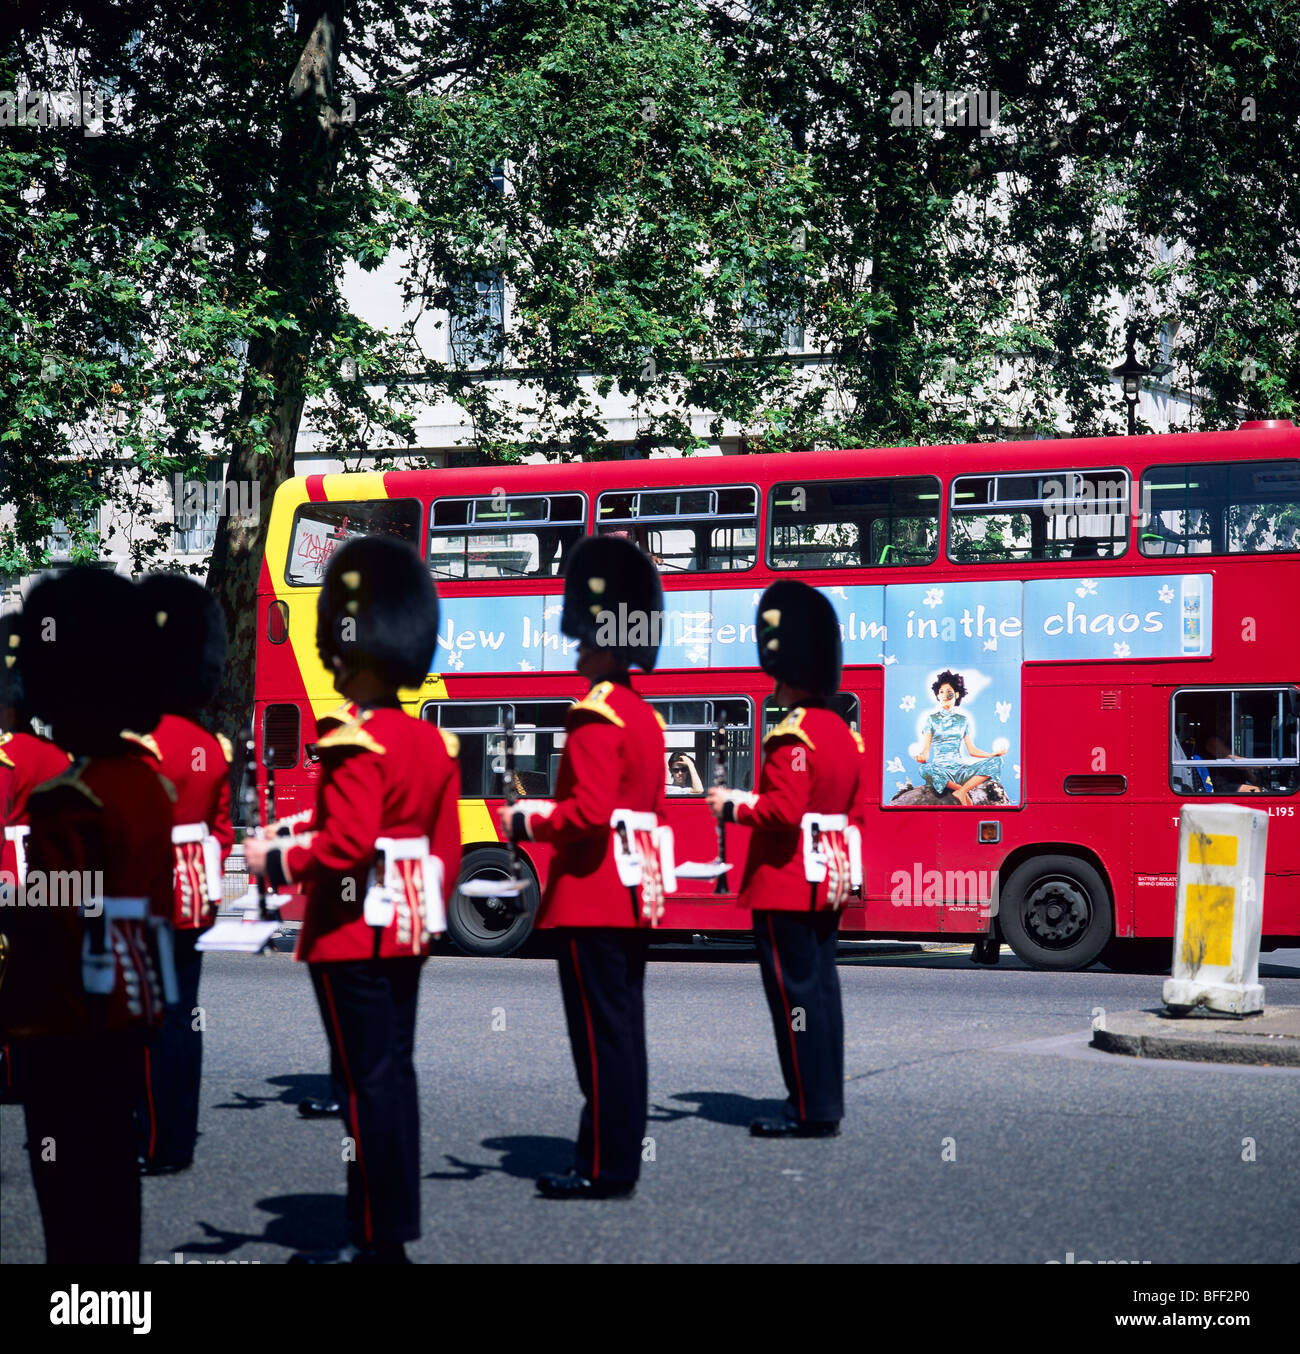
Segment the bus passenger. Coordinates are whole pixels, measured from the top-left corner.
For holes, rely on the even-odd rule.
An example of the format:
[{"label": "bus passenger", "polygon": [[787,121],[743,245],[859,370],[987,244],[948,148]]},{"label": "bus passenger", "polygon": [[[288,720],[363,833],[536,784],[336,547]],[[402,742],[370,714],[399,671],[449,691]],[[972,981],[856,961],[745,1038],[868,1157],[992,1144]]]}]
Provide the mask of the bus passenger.
[{"label": "bus passenger", "polygon": [[427,893],[440,871],[443,897],[455,886],[460,859],[459,778],[454,737],[402,711],[398,691],[422,682],[434,657],[439,601],[429,573],[411,546],[388,536],[351,539],[331,558],[318,603],[317,647],[341,694],[360,708],[356,718],[329,731],[317,743],[323,768],[312,832],[297,839],[249,840],[244,848],[249,872],[263,874],[277,889],[297,882],[308,900],[296,956],[308,964],[335,1066],[342,1074],[346,1095],[345,1121],[355,1149],[347,1167],[348,1244],[337,1250],[293,1255],[289,1263],[408,1264],[404,1244],[420,1236],[419,1111],[413,1054],[419,976],[434,928],[443,929],[441,905]]},{"label": "bus passenger", "polygon": [[634,664],[650,672],[659,646],[611,643],[600,616],[648,616],[662,608],[661,581],[647,556],[625,538],[611,535],[587,539],[574,550],[567,567],[561,631],[579,642],[577,670],[591,685],[587,695],[570,709],[554,801],[525,800],[499,810],[502,826],[514,838],[550,843],[556,848],[536,924],[556,929],[561,990],[577,1076],[583,1097],[574,1167],[568,1173],[543,1175],[537,1185],[550,1199],[596,1199],[631,1196],[639,1177],[648,1098],[643,988],[649,932],[662,910],[663,892],[658,858],[646,828],[634,828],[644,857],[640,886],[620,883],[611,820],[617,812],[663,817],[665,741],[661,719],[633,689],[629,669]]},{"label": "bus passenger", "polygon": [[[790,713],[766,736],[758,793],[712,787],[707,800],[717,816],[752,829],[740,892],[740,904],[751,909],[760,967],[788,1096],[782,1117],[755,1119],[750,1134],[762,1137],[827,1137],[837,1135],[843,1114],[843,1022],[836,956],[840,917],[853,885],[855,844],[848,829],[861,827],[866,771],[862,740],[829,706],[840,684],[843,646],[838,619],[827,597],[807,585],[791,580],[772,584],[760,598],[757,628],[760,667],[775,680],[774,699]],[[820,879],[808,855],[811,842],[817,842],[824,858]]]}]

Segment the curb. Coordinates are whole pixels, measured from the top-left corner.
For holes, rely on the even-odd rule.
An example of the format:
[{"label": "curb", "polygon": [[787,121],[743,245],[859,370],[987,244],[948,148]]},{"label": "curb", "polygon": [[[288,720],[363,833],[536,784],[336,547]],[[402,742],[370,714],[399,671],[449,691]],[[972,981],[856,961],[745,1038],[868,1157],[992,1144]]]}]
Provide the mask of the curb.
[{"label": "curb", "polygon": [[1273,1007],[1258,1015],[1238,1019],[1203,1016],[1172,1017],[1158,1010],[1134,1011],[1106,1014],[1105,1027],[1095,1030],[1090,1045],[1103,1051],[1140,1058],[1228,1063],[1300,1068],[1300,1007]]}]

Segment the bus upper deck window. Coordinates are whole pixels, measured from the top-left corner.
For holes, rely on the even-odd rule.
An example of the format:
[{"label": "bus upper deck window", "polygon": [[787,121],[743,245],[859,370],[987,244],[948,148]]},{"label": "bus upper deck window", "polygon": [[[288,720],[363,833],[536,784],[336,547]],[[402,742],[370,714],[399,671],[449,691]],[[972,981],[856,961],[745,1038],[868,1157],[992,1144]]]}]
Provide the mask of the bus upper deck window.
[{"label": "bus upper deck window", "polygon": [[421,506],[417,499],[378,499],[343,502],[314,502],[300,505],[294,514],[288,557],[285,564],[285,581],[294,586],[320,586],[331,557],[344,542],[355,537],[374,534],[391,535],[418,547]]},{"label": "bus upper deck window", "polygon": [[585,498],[580,494],[529,495],[497,495],[486,497],[435,500],[432,509],[428,561],[431,572],[437,579],[493,579],[561,576],[568,551],[583,534],[585,521]]},{"label": "bus upper deck window", "polygon": [[1121,468],[958,476],[953,482],[948,534],[948,555],[954,562],[974,564],[1023,561],[1094,561],[1119,557],[1127,551],[1130,526],[1130,476]]},{"label": "bus upper deck window", "polygon": [[757,554],[757,490],[747,486],[660,491],[640,490],[602,492],[597,503],[597,532],[625,536],[649,553],[662,572],[710,572],[744,570],[755,565]]},{"label": "bus upper deck window", "polygon": [[850,567],[926,565],[936,559],[941,485],[936,477],[918,476],[867,480],[791,482],[776,484],[771,496],[768,545],[769,563],[773,568],[803,570]]},{"label": "bus upper deck window", "polygon": [[1144,473],[1141,483],[1139,540],[1142,553],[1147,556],[1273,553],[1300,551],[1300,460],[1154,466]]}]

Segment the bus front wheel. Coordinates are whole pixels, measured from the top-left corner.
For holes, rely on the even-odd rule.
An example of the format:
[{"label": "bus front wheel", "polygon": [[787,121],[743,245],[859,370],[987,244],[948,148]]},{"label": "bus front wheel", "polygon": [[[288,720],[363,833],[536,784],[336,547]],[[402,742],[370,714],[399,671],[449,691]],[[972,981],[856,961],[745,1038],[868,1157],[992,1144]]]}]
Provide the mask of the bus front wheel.
[{"label": "bus front wheel", "polygon": [[1062,971],[1083,969],[1095,962],[1112,936],[1112,906],[1105,882],[1095,868],[1079,858],[1061,855],[1044,855],[1027,860],[1014,869],[1001,888],[999,910],[1002,936],[1021,960],[1036,968]]},{"label": "bus front wheel", "polygon": [[[522,915],[513,905],[513,900],[465,896],[458,887],[447,904],[447,926],[451,940],[464,953],[477,956],[506,956],[519,949],[531,933],[539,901],[539,892],[535,878],[525,863],[522,873],[529,886],[518,898],[523,905]],[[505,881],[510,878],[508,849],[496,847],[476,847],[464,854],[458,882],[478,879]]]}]

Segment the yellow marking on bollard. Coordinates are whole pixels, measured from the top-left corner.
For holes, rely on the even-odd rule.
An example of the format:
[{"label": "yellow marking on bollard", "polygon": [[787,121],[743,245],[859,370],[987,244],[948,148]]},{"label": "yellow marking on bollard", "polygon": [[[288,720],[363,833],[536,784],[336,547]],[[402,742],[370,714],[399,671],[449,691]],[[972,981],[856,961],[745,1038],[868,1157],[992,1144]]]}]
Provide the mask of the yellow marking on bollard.
[{"label": "yellow marking on bollard", "polygon": [[[1231,963],[1235,896],[1235,890],[1230,886],[1188,884],[1186,890],[1186,912],[1182,960],[1194,968],[1204,965],[1227,966]],[[1220,839],[1235,842],[1236,838]]]},{"label": "yellow marking on bollard", "polygon": [[1238,858],[1238,837],[1234,835],[1220,834],[1192,833],[1188,839],[1188,854],[1189,864],[1198,865],[1210,865],[1235,866]]}]

